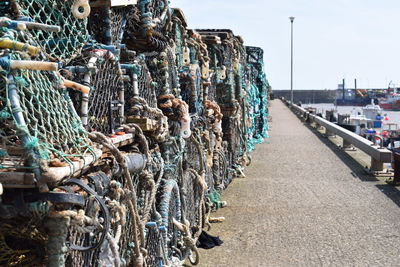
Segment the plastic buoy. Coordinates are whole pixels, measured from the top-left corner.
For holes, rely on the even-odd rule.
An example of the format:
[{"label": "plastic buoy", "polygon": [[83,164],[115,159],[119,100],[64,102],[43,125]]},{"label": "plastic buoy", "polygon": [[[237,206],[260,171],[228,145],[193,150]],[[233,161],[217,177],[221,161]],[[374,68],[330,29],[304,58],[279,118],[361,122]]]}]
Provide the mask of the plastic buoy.
[{"label": "plastic buoy", "polygon": [[84,19],[88,17],[90,13],[91,9],[88,0],[76,0],[73,4],[72,9],[72,13],[75,18],[80,19]]}]

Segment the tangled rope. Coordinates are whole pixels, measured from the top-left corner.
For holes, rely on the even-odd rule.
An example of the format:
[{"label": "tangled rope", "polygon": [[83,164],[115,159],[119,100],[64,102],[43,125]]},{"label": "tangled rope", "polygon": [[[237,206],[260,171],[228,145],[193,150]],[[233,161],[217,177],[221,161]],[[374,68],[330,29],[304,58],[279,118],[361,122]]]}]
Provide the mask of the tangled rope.
[{"label": "tangled rope", "polygon": [[5,256],[0,258],[0,264],[27,264],[57,266],[181,266],[187,257],[194,266],[200,261],[196,243],[202,231],[221,218],[212,218],[211,212],[226,205],[220,194],[236,176],[244,176],[244,167],[250,163],[249,152],[268,135],[268,92],[270,88],[263,69],[263,53],[260,48],[244,46],[243,39],[229,30],[190,30],[181,9],[171,8],[168,0],[139,0],[120,7],[117,0],[110,5],[103,1],[73,0],[12,0],[0,2],[0,178],[6,177],[0,184],[0,226],[15,220],[16,227],[12,232],[15,247],[8,246],[4,231],[0,231],[0,250]]}]

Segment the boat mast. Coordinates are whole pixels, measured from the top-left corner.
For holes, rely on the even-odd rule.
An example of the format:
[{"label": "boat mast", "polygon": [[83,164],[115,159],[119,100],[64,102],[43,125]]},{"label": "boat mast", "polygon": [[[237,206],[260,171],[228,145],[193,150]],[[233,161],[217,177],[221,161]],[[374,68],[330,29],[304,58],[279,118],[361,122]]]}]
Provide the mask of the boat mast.
[{"label": "boat mast", "polygon": [[343,102],[345,99],[345,81],[344,77],[342,81],[343,89]]}]

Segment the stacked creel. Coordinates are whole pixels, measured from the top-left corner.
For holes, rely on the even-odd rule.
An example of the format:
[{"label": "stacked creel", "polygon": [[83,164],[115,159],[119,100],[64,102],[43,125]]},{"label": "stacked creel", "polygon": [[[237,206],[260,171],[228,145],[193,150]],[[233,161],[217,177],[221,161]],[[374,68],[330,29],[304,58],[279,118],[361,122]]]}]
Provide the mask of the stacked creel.
[{"label": "stacked creel", "polygon": [[226,205],[219,196],[234,178],[243,175],[244,167],[250,163],[250,152],[268,136],[268,97],[269,87],[263,68],[263,53],[261,48],[244,46],[243,39],[226,29],[188,30],[185,16],[180,9],[171,8],[167,0],[90,1],[86,0],[12,0],[0,2],[0,266],[181,266],[186,259],[194,265],[199,263],[198,238],[210,225],[210,212]]}]

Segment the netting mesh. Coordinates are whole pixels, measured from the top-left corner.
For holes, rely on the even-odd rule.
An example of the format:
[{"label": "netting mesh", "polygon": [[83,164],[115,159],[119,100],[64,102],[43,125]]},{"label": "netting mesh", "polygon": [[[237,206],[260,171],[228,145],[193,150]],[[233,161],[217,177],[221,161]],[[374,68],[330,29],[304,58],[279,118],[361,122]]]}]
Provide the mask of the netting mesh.
[{"label": "netting mesh", "polygon": [[217,84],[216,88],[215,97],[216,102],[220,104],[222,106],[232,106],[234,102],[235,98],[235,83],[234,74],[232,70],[227,70],[227,77],[223,83],[221,83]]},{"label": "netting mesh", "polygon": [[164,233],[165,246],[167,250],[167,255],[169,259],[173,256],[177,256],[177,250],[173,249],[177,247],[178,239],[180,234],[177,228],[173,222],[174,220],[181,221],[181,209],[180,196],[179,189],[176,182],[172,179],[164,181],[158,197],[158,205],[157,209],[160,213],[162,220],[162,225],[167,229]]},{"label": "netting mesh", "polygon": [[146,262],[147,266],[152,267],[160,266],[160,263],[163,259],[159,256],[162,255],[162,244],[160,244],[161,236],[160,232],[154,227],[149,229],[148,229],[146,241],[146,250],[148,251],[148,255],[146,259]]},{"label": "netting mesh", "polygon": [[214,151],[213,160],[213,165],[212,169],[214,181],[214,188],[220,190],[226,188],[228,184],[229,185],[231,178],[231,177],[228,171],[229,162],[227,160],[225,151],[223,149],[219,151]]},{"label": "netting mesh", "polygon": [[[185,28],[181,14],[171,15],[167,0],[139,0],[137,5],[107,8],[93,8],[89,19],[77,19],[71,12],[75,0],[49,1],[37,0],[0,1],[0,14],[14,19],[26,16],[37,22],[62,27],[60,32],[31,29],[19,32],[1,28],[4,37],[40,47],[42,51],[35,59],[63,62],[62,76],[90,87],[88,98],[80,92],[65,90],[61,76],[57,72],[22,70],[9,71],[7,67],[0,75],[0,171],[19,170],[37,167],[27,163],[27,152],[35,152],[39,158],[50,161],[57,159],[70,163],[86,153],[93,153],[86,130],[102,132],[108,136],[124,123],[124,111],[132,110],[134,119],[150,118],[158,121],[160,128],[146,130],[144,134],[138,128],[132,140],[124,140],[112,153],[106,152],[95,163],[79,174],[80,180],[97,192],[84,194],[78,189],[85,202],[82,207],[86,220],[94,223],[85,225],[73,215],[67,216],[72,222],[64,227],[68,235],[62,237],[57,235],[62,226],[54,225],[55,245],[60,245],[58,255],[69,266],[102,266],[114,256],[124,266],[141,257],[141,252],[145,246],[150,254],[145,260],[149,266],[159,266],[162,258],[186,257],[191,250],[182,236],[195,238],[195,228],[201,228],[206,186],[212,203],[220,202],[217,191],[226,187],[233,177],[242,157],[249,149],[246,143],[253,144],[266,132],[266,81],[262,66],[262,52],[247,48],[248,58],[240,37],[235,37],[230,30],[205,30],[206,34],[214,34],[220,37],[222,43],[212,42],[205,47],[201,38],[196,32]],[[34,248],[11,247],[0,230],[0,265],[4,263],[1,252],[14,253],[19,259],[12,258],[13,263],[38,265],[54,259],[43,258],[38,247],[45,253],[42,235],[28,237],[36,242]],[[145,154],[147,163],[142,172],[121,175],[122,157],[131,152]],[[89,173],[102,171],[113,188],[103,195],[96,190],[97,183],[89,180]],[[84,253],[71,248],[66,254],[63,242],[85,247],[100,240],[102,245]],[[0,50],[1,56],[11,55],[11,59],[33,59],[27,52],[14,52],[15,48]],[[138,94],[151,107],[156,108],[158,103],[164,114],[157,113],[158,109],[137,110],[147,104],[136,96],[132,81],[138,75]],[[187,118],[190,114],[192,136],[184,140],[180,133]],[[173,219],[184,224],[183,217],[189,221],[191,233],[182,234]],[[151,220],[164,227],[165,231],[156,228],[140,229],[151,216]],[[98,236],[104,228],[109,238],[120,237],[115,242],[110,238],[103,242]],[[78,210],[67,204],[55,206],[72,213]],[[223,112],[222,133],[216,118],[220,116]],[[209,71],[207,61],[211,70],[210,80],[202,75]],[[157,158],[147,151],[159,151]],[[182,99],[189,104],[189,115],[184,104]],[[243,71],[247,63],[250,70],[247,74]],[[56,190],[67,190],[65,183]],[[94,195],[105,201],[96,203]],[[106,139],[98,142],[107,148]],[[107,216],[111,225],[103,225]],[[204,95],[209,81],[208,96]],[[113,50],[110,45],[116,46],[119,50]],[[250,123],[248,129],[246,122],[249,117]],[[206,99],[217,102],[206,103]],[[90,133],[92,139],[97,133]],[[142,149],[145,142],[148,149]]]},{"label": "netting mesh", "polygon": [[[138,12],[133,13],[129,16],[124,41],[129,49],[140,52],[163,51],[168,45],[168,40],[166,34],[165,27],[167,24],[167,16],[161,17],[162,14],[169,9],[168,2],[161,0],[147,1],[149,0],[138,0]],[[149,17],[152,19],[150,23]]]},{"label": "netting mesh", "polygon": [[78,146],[88,141],[83,132],[80,123],[72,110],[65,91],[61,92],[54,85],[49,76],[44,73],[36,71],[21,71],[17,82],[18,90],[20,94],[21,103],[27,126],[31,136],[38,138],[42,142],[43,150],[47,149],[57,153],[57,151],[63,151],[73,153],[78,152],[82,148]]},{"label": "netting mesh", "polygon": [[97,72],[92,79],[92,85],[94,89],[89,98],[89,123],[88,127],[104,133],[109,133],[113,131],[110,120],[116,119],[111,115],[110,117],[110,106],[112,101],[118,101],[118,93],[122,87],[122,82],[120,78],[117,74],[117,70],[114,62],[104,61],[98,68]]},{"label": "netting mesh", "polygon": [[[110,53],[103,50],[94,50],[85,54],[72,63],[76,66],[82,66],[89,69],[84,73],[77,73],[74,79],[83,84],[88,83],[91,89],[88,100],[85,100],[81,93],[77,93],[74,98],[76,99],[75,105],[81,117],[87,115],[88,119],[87,125],[83,125],[89,130],[95,130],[107,134],[111,133],[115,130],[115,126],[120,124],[122,119],[120,116],[119,110],[123,108],[120,104],[120,92],[123,90],[124,86],[119,65],[114,56]],[[81,109],[84,101],[88,101],[88,107],[87,114]],[[95,59],[95,64],[92,70],[90,67],[89,61]],[[113,111],[114,107],[117,109]]]},{"label": "netting mesh", "polygon": [[154,87],[152,79],[150,73],[146,64],[144,60],[142,59],[140,60],[139,61],[139,65],[141,69],[138,79],[139,95],[146,100],[148,105],[151,107],[157,107],[157,102],[156,93],[153,89]]},{"label": "netting mesh", "polygon": [[178,73],[173,52],[171,48],[167,48],[164,52],[160,53],[144,54],[146,57],[146,61],[152,78],[155,83],[155,92],[158,98],[161,94],[171,93],[175,95],[179,95],[178,86],[179,81],[178,77]]},{"label": "netting mesh", "polygon": [[175,58],[173,52],[171,48],[168,48],[166,51],[167,56],[168,68],[168,85],[170,89],[174,90],[175,94],[178,87],[178,80],[179,82],[178,76],[177,65],[176,67]]},{"label": "netting mesh", "polygon": [[248,71],[247,75],[250,83],[250,90],[248,90],[248,96],[247,101],[249,102],[250,124],[248,128],[248,136],[249,134],[248,147],[249,151],[254,150],[254,145],[262,142],[266,138],[268,137],[268,127],[267,96],[268,85],[263,68],[263,50],[257,47],[246,47],[248,67]]},{"label": "netting mesh", "polygon": [[242,136],[241,125],[237,120],[237,119],[233,117],[228,118],[223,118],[222,126],[224,131],[224,140],[227,140],[228,144],[226,152],[229,154],[228,158],[231,162],[231,166],[237,164],[236,160],[246,152],[246,145],[244,141]]},{"label": "netting mesh", "polygon": [[185,218],[190,222],[190,226],[194,226],[201,227],[201,203],[203,197],[204,197],[202,189],[196,176],[191,170],[186,170],[183,175],[183,183],[181,192],[184,204],[181,204],[184,206],[184,210]]},{"label": "netting mesh", "polygon": [[82,47],[90,40],[90,36],[87,30],[87,19],[79,19],[73,16],[71,11],[74,0],[53,1],[31,0],[18,0],[19,9],[15,13],[31,18],[35,22],[53,25],[61,26],[61,31],[57,32],[38,30],[31,30],[30,33],[35,41],[52,60],[61,61],[69,61],[73,58],[78,55]]},{"label": "netting mesh", "polygon": [[[35,225],[26,222],[20,221],[16,221],[2,222],[0,225],[0,266],[41,266],[45,257],[45,251],[42,249],[46,241],[46,237],[38,231]],[[14,226],[18,224],[18,229]]]},{"label": "netting mesh", "polygon": [[[143,98],[150,107],[155,108],[157,107],[157,100],[155,88],[152,77],[145,60],[144,56],[140,55],[133,59],[124,59],[124,62],[132,64],[136,58],[136,63],[139,68],[137,76],[138,84],[138,89],[139,97]],[[128,112],[132,104],[131,98],[134,96],[133,71],[130,71],[128,74],[130,78],[128,82],[125,83],[126,88],[125,97],[126,101],[125,108]]]},{"label": "netting mesh", "polygon": [[[2,85],[0,87],[1,108],[3,107],[4,115],[1,121],[2,127],[1,141],[3,145],[22,146],[26,149],[30,147],[37,147],[42,159],[50,160],[55,157],[64,158],[67,162],[69,156],[80,155],[88,149],[90,143],[86,136],[79,119],[73,109],[67,92],[59,88],[60,82],[60,78],[51,73],[45,72],[26,70],[28,71],[17,71],[7,77],[3,72],[0,77]],[[12,121],[11,111],[6,106],[9,91],[14,84],[17,90],[25,125],[21,124],[21,121],[16,120]],[[24,135],[30,137],[29,143],[22,144],[21,139]]]},{"label": "netting mesh", "polygon": [[221,104],[223,100],[221,100],[217,101],[218,93],[217,92],[218,88],[223,82],[224,81],[220,78],[222,77],[223,68],[225,68],[225,75],[229,73],[229,69],[228,68],[228,73],[226,71],[226,66],[224,66],[223,51],[222,46],[220,45],[208,45],[207,49],[208,49],[210,60],[210,68],[213,72],[213,73],[210,78],[211,82],[210,86],[208,88],[207,96],[209,100],[214,101],[216,101]]},{"label": "netting mesh", "polygon": [[196,128],[191,137],[186,144],[184,156],[184,162],[183,166],[184,170],[181,180],[181,191],[185,218],[189,221],[191,226],[201,226],[201,205],[204,194],[201,181],[200,180],[199,174],[206,169],[205,160],[204,146],[201,141],[200,131]]},{"label": "netting mesh", "polygon": [[175,53],[177,60],[176,60],[178,68],[179,68],[184,65],[183,58],[183,54],[185,35],[185,30],[182,25],[182,23],[178,17],[174,16],[173,16],[172,20],[174,24],[173,25],[173,30],[172,37],[174,41],[175,47]]},{"label": "netting mesh", "polygon": [[122,41],[124,33],[125,28],[128,21],[128,18],[132,18],[137,10],[132,6],[125,6],[127,7],[99,8],[92,8],[89,19],[89,31],[92,37],[98,42],[104,44],[110,45],[114,45],[118,44]]},{"label": "netting mesh", "polygon": [[182,68],[180,71],[181,75],[180,76],[180,86],[182,99],[189,105],[189,113],[195,113],[200,112],[203,100],[203,96],[201,82],[201,74],[199,66],[197,64],[193,64],[190,68]]}]

